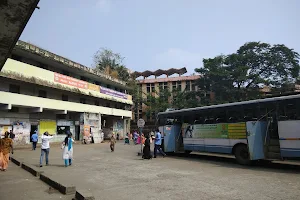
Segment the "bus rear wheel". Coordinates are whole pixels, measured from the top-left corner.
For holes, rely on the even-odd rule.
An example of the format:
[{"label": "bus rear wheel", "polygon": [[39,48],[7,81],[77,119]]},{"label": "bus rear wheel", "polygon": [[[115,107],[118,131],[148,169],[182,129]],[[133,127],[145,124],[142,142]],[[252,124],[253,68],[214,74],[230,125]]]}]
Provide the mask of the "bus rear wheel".
[{"label": "bus rear wheel", "polygon": [[237,162],[242,165],[249,165],[251,164],[251,160],[249,158],[249,153],[248,149],[246,145],[238,145],[235,149],[234,153],[236,158]]}]

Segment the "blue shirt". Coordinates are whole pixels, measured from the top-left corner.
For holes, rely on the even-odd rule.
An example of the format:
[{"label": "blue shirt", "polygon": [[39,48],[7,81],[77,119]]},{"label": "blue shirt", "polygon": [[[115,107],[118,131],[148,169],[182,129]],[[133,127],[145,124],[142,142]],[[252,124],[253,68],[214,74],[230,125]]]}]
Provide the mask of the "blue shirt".
[{"label": "blue shirt", "polygon": [[162,137],[161,139],[161,133],[160,132],[156,132],[155,141],[155,145],[161,145],[162,139],[161,141]]},{"label": "blue shirt", "polygon": [[31,138],[33,142],[37,142],[38,140],[38,136],[35,132],[31,137]]}]

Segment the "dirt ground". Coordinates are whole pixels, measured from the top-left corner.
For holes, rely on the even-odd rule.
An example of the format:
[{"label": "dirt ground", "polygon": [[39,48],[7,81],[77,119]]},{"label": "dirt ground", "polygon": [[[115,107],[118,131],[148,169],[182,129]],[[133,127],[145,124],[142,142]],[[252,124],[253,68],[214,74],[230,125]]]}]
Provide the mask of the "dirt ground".
[{"label": "dirt ground", "polygon": [[[129,145],[125,145],[122,143],[117,143],[115,152],[110,152],[109,144],[74,145],[74,162],[73,166],[65,168],[62,158],[62,150],[57,146],[53,146],[50,151],[50,166],[43,167],[44,172],[53,176],[56,180],[67,182],[74,185],[79,189],[91,192],[96,199],[107,200],[117,199],[127,200],[135,198],[141,200],[156,200],[160,199],[167,200],[224,199],[266,200],[293,199],[300,199],[300,167],[296,165],[288,165],[276,163],[272,164],[261,164],[257,166],[241,166],[235,163],[235,160],[229,157],[222,158],[210,155],[202,155],[194,154],[187,157],[180,155],[171,155],[164,158],[160,157],[150,160],[143,160],[136,155],[141,146]],[[34,151],[22,149],[23,150],[16,150],[14,156],[34,165],[38,166],[40,150]],[[12,187],[5,182],[2,186]],[[37,186],[35,190],[44,190]],[[1,193],[0,198],[2,200]]]}]

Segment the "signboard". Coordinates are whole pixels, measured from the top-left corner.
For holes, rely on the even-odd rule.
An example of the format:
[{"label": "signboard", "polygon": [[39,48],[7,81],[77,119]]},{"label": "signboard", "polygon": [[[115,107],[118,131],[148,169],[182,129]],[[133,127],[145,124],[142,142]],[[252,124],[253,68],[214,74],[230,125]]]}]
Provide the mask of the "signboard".
[{"label": "signboard", "polygon": [[39,126],[39,135],[42,135],[44,132],[49,131],[47,132],[51,135],[56,134],[56,121],[40,121]]},{"label": "signboard", "polygon": [[100,89],[100,93],[115,97],[123,99],[127,99],[129,97],[127,97],[128,95],[114,90],[107,88],[101,86]]},{"label": "signboard", "polygon": [[220,124],[204,124],[186,125],[182,128],[183,132],[183,136],[187,138],[215,138],[234,139],[245,139],[246,137],[246,124],[244,123],[234,123],[226,124],[228,123],[224,123]]},{"label": "signboard", "polygon": [[57,120],[57,126],[73,126],[74,125],[73,121],[63,120]]},{"label": "signboard", "polygon": [[100,90],[100,86],[94,84],[88,83],[88,89],[91,90],[99,92]]},{"label": "signboard", "polygon": [[139,128],[143,128],[145,124],[145,121],[143,119],[139,119],[137,123],[137,125]]},{"label": "signboard", "polygon": [[84,136],[89,137],[90,135],[90,126],[88,125],[84,125],[84,134],[83,132]]},{"label": "signboard", "polygon": [[127,100],[132,100],[132,96],[128,95],[124,93],[113,90],[108,88],[93,84],[74,78],[57,73],[54,73],[54,82],[56,82],[67,85],[75,87],[81,89],[85,89],[99,92],[106,95]]},{"label": "signboard", "polygon": [[84,89],[88,89],[88,83],[84,81],[77,79],[67,76],[57,73],[54,73],[54,82],[58,82],[64,84],[78,88]]}]

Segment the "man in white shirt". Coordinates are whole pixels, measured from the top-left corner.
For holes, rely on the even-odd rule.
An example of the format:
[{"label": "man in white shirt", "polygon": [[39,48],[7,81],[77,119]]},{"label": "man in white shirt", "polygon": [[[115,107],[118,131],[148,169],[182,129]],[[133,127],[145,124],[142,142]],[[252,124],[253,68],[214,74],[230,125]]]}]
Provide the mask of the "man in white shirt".
[{"label": "man in white shirt", "polygon": [[43,161],[44,153],[45,155],[46,165],[50,164],[49,163],[48,157],[49,157],[50,146],[49,141],[53,136],[49,135],[50,134],[46,131],[41,137],[42,142],[41,149],[40,163],[40,167],[44,166],[42,165]]}]

